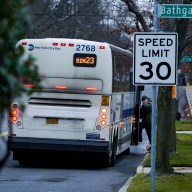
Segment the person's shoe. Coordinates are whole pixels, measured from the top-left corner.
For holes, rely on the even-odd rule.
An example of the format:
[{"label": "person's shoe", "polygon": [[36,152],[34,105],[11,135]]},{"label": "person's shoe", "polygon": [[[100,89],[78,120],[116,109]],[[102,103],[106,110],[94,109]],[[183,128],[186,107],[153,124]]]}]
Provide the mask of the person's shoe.
[{"label": "person's shoe", "polygon": [[151,151],[151,146],[148,146],[147,149],[147,151]]}]

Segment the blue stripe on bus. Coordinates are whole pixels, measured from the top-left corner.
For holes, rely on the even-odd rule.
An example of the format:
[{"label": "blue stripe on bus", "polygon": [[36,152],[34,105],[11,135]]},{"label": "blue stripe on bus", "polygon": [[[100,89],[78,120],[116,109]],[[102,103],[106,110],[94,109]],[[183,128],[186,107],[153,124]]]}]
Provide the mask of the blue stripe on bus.
[{"label": "blue stripe on bus", "polygon": [[131,108],[123,110],[122,115],[123,118],[126,118],[134,115],[134,108]]}]

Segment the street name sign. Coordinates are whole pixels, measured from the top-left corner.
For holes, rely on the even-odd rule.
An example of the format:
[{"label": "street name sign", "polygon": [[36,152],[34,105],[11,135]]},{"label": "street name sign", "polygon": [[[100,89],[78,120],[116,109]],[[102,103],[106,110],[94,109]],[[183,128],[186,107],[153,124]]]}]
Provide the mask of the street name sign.
[{"label": "street name sign", "polygon": [[134,54],[134,59],[133,64],[134,62],[133,73],[133,84],[138,85],[158,85],[169,86],[176,85],[177,81],[177,70],[178,38],[177,33],[157,33],[149,32],[151,33],[143,32],[134,33],[134,48],[133,46]]},{"label": "street name sign", "polygon": [[192,4],[161,4],[160,7],[160,17],[163,18],[192,18]]}]

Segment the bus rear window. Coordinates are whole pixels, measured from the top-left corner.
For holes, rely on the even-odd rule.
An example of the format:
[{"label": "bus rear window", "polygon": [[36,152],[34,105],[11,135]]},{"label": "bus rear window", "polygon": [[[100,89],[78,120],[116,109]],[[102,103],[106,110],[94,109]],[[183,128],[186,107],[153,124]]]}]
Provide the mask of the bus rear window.
[{"label": "bus rear window", "polygon": [[76,53],[75,52],[73,62],[74,66],[79,67],[95,67],[96,65],[97,60],[97,56],[94,54],[77,53]]}]

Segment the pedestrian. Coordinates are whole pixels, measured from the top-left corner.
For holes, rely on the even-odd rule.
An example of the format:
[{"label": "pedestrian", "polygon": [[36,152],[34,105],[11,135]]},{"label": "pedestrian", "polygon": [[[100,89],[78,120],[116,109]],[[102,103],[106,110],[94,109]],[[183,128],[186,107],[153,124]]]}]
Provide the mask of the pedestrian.
[{"label": "pedestrian", "polygon": [[[142,142],[143,138],[142,137],[142,129],[143,129],[140,116],[140,109],[141,109],[139,105],[137,105],[135,109],[136,113],[135,116],[136,118],[135,125],[133,133],[133,142],[131,142],[135,145],[138,145],[138,142]],[[142,101],[142,105],[148,102],[148,98],[147,96],[143,96],[141,99]]]},{"label": "pedestrian", "polygon": [[140,122],[141,131],[144,127],[145,128],[148,138],[150,145],[148,148],[149,151],[151,147],[151,113],[152,111],[151,98],[146,97],[148,96],[143,96],[142,99],[143,104],[142,105],[140,111],[141,124]]},{"label": "pedestrian", "polygon": [[[142,122],[139,123],[138,134],[138,138],[139,142],[142,142],[143,138],[142,137],[142,131],[144,127],[142,126]],[[141,108],[142,108],[142,105],[147,103],[148,101],[148,97],[146,96],[142,96],[142,100],[141,98],[142,102]],[[140,118],[141,120],[141,115]],[[140,109],[140,110],[141,110],[142,109]]]},{"label": "pedestrian", "polygon": [[175,116],[175,120],[176,120],[180,121],[181,117],[181,115],[178,111]]}]

